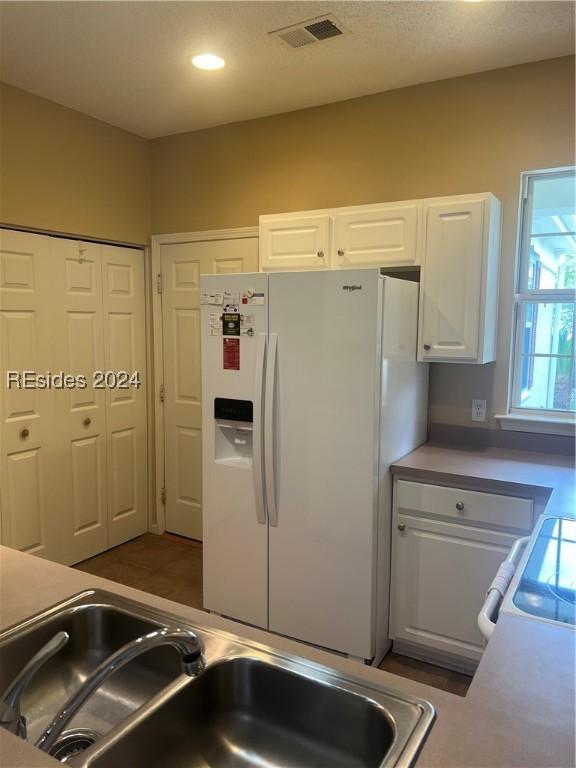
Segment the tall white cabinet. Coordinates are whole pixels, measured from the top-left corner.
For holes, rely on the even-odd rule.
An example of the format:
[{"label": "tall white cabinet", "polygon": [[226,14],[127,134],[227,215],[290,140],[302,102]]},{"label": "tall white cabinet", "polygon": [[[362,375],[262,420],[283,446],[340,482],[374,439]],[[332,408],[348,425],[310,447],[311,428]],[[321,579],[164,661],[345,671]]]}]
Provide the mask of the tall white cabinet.
[{"label": "tall white cabinet", "polygon": [[496,360],[496,326],[498,302],[498,280],[500,233],[500,203],[491,193],[424,200],[423,206],[423,235],[418,358],[424,361],[483,363]]},{"label": "tall white cabinet", "polygon": [[[144,263],[142,251],[33,234],[4,230],[0,231],[0,374],[3,378],[0,399],[0,500],[2,544],[68,564],[78,562],[147,530],[146,460],[147,456],[145,369]],[[86,387],[20,389],[6,386],[7,372],[63,373],[86,379]],[[138,371],[141,385],[124,387],[109,377],[102,388],[93,386],[95,371]]]}]

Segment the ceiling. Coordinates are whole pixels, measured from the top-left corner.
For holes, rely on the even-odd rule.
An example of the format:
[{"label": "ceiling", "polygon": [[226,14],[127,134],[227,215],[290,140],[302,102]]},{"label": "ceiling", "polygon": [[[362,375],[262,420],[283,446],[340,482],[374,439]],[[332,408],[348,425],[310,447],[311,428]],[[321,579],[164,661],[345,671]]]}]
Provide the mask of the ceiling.
[{"label": "ceiling", "polygon": [[[223,1],[211,2],[131,1],[83,2],[1,2],[1,80],[145,137],[158,137],[333,102],[390,89],[574,53],[574,3],[561,1],[527,2],[520,0],[465,1],[345,2]],[[290,48],[268,32],[330,12],[349,30],[347,34],[297,49]],[[190,65],[191,56],[207,51],[221,55],[227,62],[225,69],[211,73],[197,70]]]}]

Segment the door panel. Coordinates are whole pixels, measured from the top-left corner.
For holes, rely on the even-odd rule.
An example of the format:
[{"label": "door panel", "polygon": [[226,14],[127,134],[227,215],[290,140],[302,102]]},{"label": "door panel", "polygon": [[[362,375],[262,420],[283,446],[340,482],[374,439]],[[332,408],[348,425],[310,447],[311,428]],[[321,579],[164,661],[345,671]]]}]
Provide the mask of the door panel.
[{"label": "door panel", "polygon": [[[380,316],[378,309],[382,288],[377,269],[306,274],[289,273],[270,276],[269,331],[278,335],[275,405],[275,447],[277,526],[269,528],[269,630],[367,659],[373,654],[372,619],[375,558],[376,504],[375,472],[377,435],[375,409],[378,396],[379,368],[377,361]],[[349,292],[342,287],[351,283],[361,288]]]},{"label": "door panel", "polygon": [[55,430],[54,392],[49,389],[22,389],[5,387],[7,371],[44,373],[54,369],[50,354],[57,338],[53,308],[48,289],[51,284],[50,237],[6,230],[0,230],[0,375],[2,379],[0,395],[0,504],[2,511],[2,541],[5,545],[24,550],[50,559],[63,561],[64,557],[60,525],[55,523],[59,518],[59,458],[54,446]]},{"label": "door panel", "polygon": [[445,523],[399,515],[398,522],[406,527],[401,531],[396,531],[393,549],[392,614],[393,639],[405,640],[426,647],[474,660],[480,660],[485,644],[477,626],[477,617],[492,579],[516,538],[508,534],[450,523]]},{"label": "door panel", "polygon": [[360,210],[337,213],[334,222],[334,240],[336,264],[340,267],[361,266],[412,265],[418,263],[417,250],[417,233],[419,202],[415,201],[404,205],[394,204]]},{"label": "door panel", "polygon": [[41,463],[42,463],[41,448],[12,453],[7,456],[7,510],[9,518],[10,546],[30,554],[52,554],[46,544],[45,530],[50,521],[46,520],[45,509],[42,490]]},{"label": "door panel", "polygon": [[168,531],[199,540],[203,539],[202,526],[202,495],[201,470],[202,418],[200,324],[200,274],[227,274],[258,271],[258,241],[255,237],[234,240],[210,241],[161,245],[163,342],[164,350],[164,380],[166,527]]},{"label": "door panel", "polygon": [[457,202],[429,202],[425,204],[425,242],[424,269],[421,287],[423,294],[423,305],[421,336],[421,344],[429,347],[421,354],[424,360],[459,358],[463,360],[476,360],[478,353],[482,270],[484,199],[465,199]]},{"label": "door panel", "polygon": [[101,245],[59,238],[50,238],[52,272],[51,300],[59,343],[51,345],[51,367],[85,379],[86,386],[54,391],[58,424],[55,443],[60,458],[58,499],[60,507],[59,522],[65,551],[63,561],[67,564],[78,562],[104,551],[108,545],[106,513],[106,420],[104,391],[93,388],[93,373],[104,368],[104,352],[101,269]]},{"label": "door panel", "polygon": [[[268,534],[266,520],[257,516],[257,485],[262,476],[262,460],[258,461],[258,451],[245,453],[243,446],[252,439],[252,446],[258,446],[262,423],[257,393],[263,391],[258,352],[264,352],[263,344],[268,328],[268,275],[258,274],[205,277],[203,290],[208,293],[232,292],[247,293],[252,290],[261,294],[262,303],[250,305],[248,311],[253,317],[253,336],[243,335],[239,338],[239,369],[224,369],[223,357],[224,337],[212,331],[211,318],[215,311],[222,312],[221,306],[202,305],[202,363],[204,402],[202,411],[203,421],[203,526],[204,546],[203,569],[203,599],[205,608],[265,628],[268,623]],[[223,418],[216,420],[214,402],[216,397],[247,400],[253,403],[253,424]],[[245,431],[252,426],[252,433]]]},{"label": "door panel", "polygon": [[103,269],[104,371],[136,373],[140,381],[139,385],[107,387],[105,393],[107,403],[108,531],[110,545],[115,546],[146,531],[148,527],[147,492],[146,346],[145,337],[144,256],[141,250],[111,246],[101,246]]},{"label": "door panel", "polygon": [[260,217],[260,248],[262,269],[266,271],[283,270],[322,269],[330,267],[330,216],[326,215],[304,216],[297,218],[281,217],[274,218]]}]

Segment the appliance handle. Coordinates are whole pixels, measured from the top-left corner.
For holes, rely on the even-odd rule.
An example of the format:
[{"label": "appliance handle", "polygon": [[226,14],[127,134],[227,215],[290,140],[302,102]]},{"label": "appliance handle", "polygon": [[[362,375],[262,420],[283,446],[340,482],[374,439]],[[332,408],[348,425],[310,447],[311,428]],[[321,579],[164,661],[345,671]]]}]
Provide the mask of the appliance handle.
[{"label": "appliance handle", "polygon": [[263,458],[262,452],[263,400],[264,375],[266,351],[266,334],[259,332],[257,342],[254,391],[253,434],[253,478],[256,512],[258,524],[266,524],[266,511],[264,497]]},{"label": "appliance handle", "polygon": [[268,518],[270,526],[277,527],[278,523],[278,517],[276,499],[275,466],[274,446],[275,442],[274,426],[275,404],[276,361],[277,357],[278,338],[277,334],[269,333],[269,346],[266,370],[265,405],[264,431],[265,475]]},{"label": "appliance handle", "polygon": [[517,539],[512,546],[505,560],[501,565],[486,594],[486,599],[478,616],[478,626],[485,639],[489,640],[496,626],[494,618],[513,577],[524,550],[531,537],[527,536]]}]

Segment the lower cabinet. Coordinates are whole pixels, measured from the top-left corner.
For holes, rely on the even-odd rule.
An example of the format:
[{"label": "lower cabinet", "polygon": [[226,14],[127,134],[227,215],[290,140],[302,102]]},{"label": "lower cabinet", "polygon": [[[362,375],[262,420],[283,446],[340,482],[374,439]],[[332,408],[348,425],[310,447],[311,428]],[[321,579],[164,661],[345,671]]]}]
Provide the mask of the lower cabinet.
[{"label": "lower cabinet", "polygon": [[392,624],[394,640],[403,640],[441,653],[459,656],[475,661],[480,659],[484,646],[483,639],[477,627],[477,615],[484,601],[486,592],[500,564],[505,558],[516,537],[512,535],[448,522],[441,522],[399,514],[394,539],[393,556]]}]

